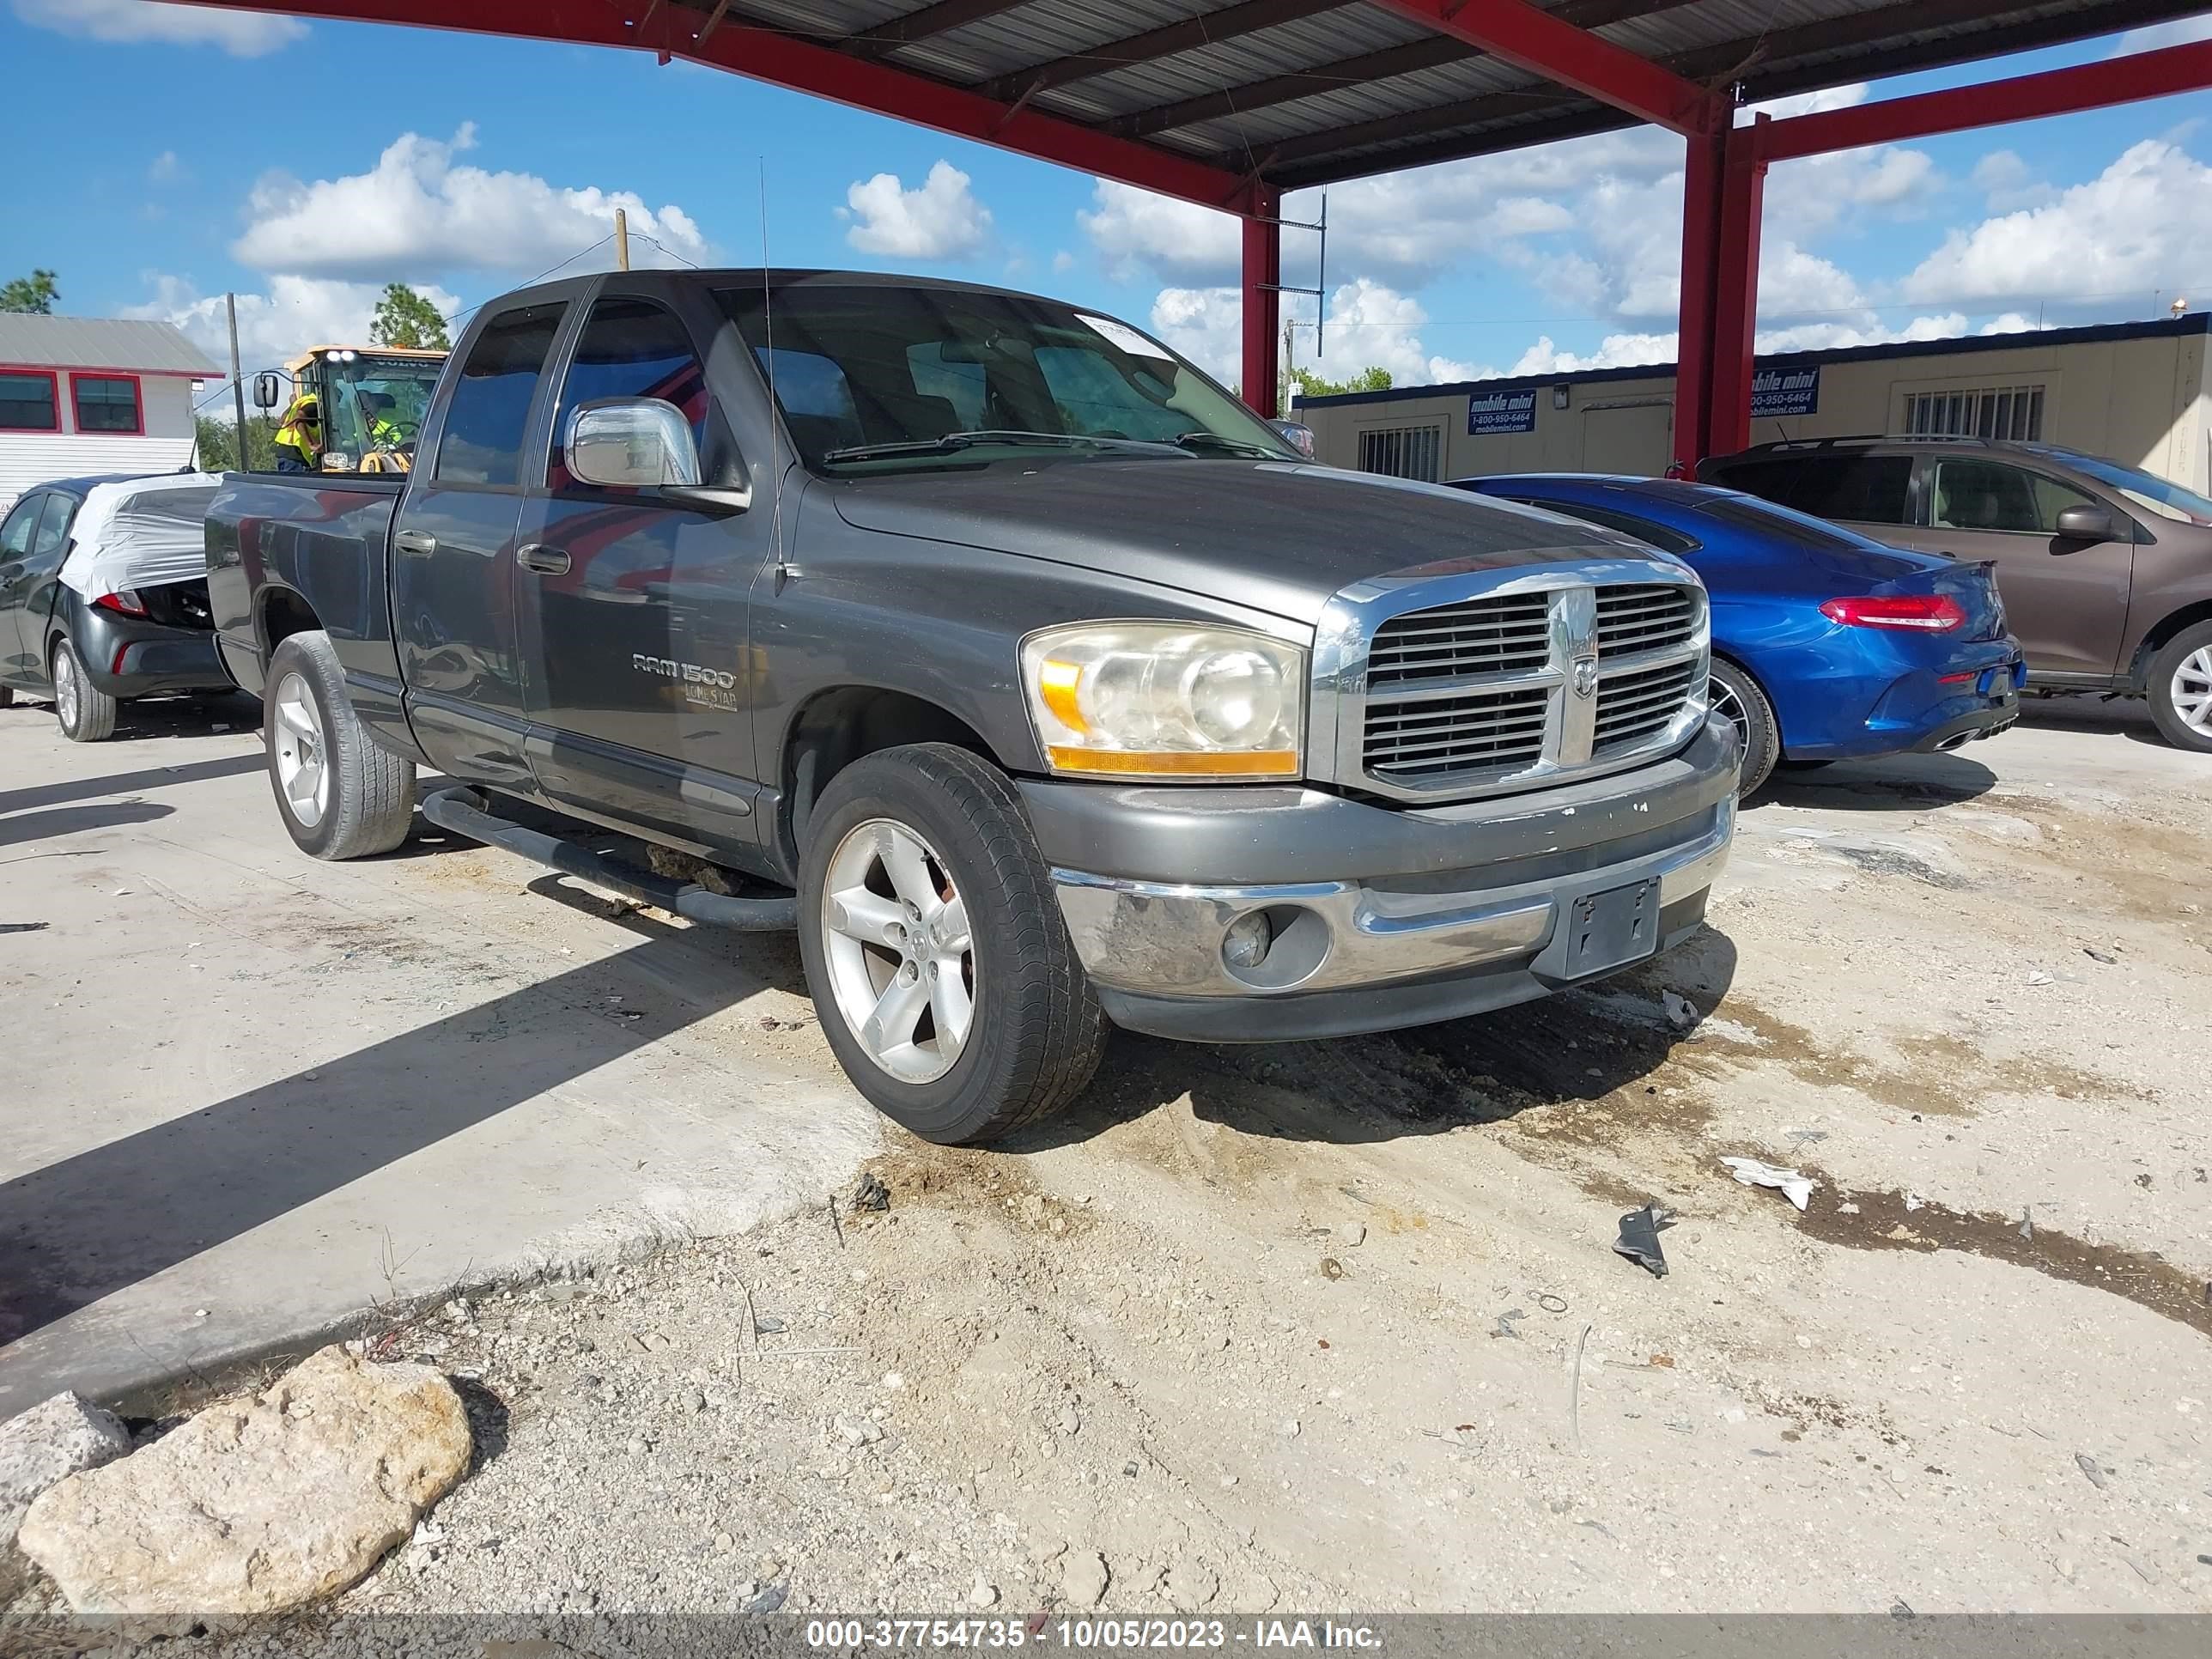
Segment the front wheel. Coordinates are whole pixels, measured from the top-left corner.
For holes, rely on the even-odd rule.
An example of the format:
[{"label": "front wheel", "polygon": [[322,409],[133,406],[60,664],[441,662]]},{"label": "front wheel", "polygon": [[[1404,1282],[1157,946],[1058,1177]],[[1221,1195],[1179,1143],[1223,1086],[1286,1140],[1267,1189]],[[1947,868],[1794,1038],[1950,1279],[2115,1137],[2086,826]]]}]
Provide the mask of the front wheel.
[{"label": "front wheel", "polygon": [[2185,628],[2157,652],[2149,665],[2148,690],[2154,718],[2162,735],[2177,748],[2212,754],[2212,621]]},{"label": "front wheel", "polygon": [[341,668],[326,632],[317,630],[291,635],[279,644],[270,660],[264,708],[264,737],[271,786],[287,830],[298,848],[319,859],[340,861],[391,851],[404,841],[411,824],[415,791],[414,765],[373,743],[352,708]]},{"label": "front wheel", "polygon": [[55,643],[52,669],[57,716],[62,733],[71,741],[83,743],[106,740],[113,735],[120,707],[118,700],[98,690],[91,683],[82,658],[72,641],[64,636]]},{"label": "front wheel", "polygon": [[1711,664],[1710,696],[1712,710],[1725,716],[1736,728],[1742,762],[1737,799],[1747,799],[1765,784],[1775,767],[1780,750],[1778,726],[1771,704],[1752,678],[1731,663],[1716,659]]},{"label": "front wheel", "polygon": [[807,822],[800,873],[799,929],[802,958],[825,1036],[849,1079],[878,1109],[919,1137],[957,1146],[995,1139],[1066,1106],[1087,1085],[1102,1054],[1107,1022],[1064,927],[1048,875],[1008,779],[983,759],[946,744],[890,749],[859,760],[833,778]]}]

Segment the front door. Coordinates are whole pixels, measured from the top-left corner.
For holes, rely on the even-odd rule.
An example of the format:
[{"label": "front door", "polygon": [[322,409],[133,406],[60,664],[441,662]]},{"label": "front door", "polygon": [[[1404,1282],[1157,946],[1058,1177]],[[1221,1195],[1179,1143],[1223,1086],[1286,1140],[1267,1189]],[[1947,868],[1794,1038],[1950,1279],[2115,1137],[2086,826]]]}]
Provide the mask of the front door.
[{"label": "front door", "polygon": [[556,301],[514,308],[494,316],[471,342],[447,404],[419,449],[419,467],[401,500],[391,557],[395,632],[416,738],[433,763],[463,778],[530,792],[533,778],[525,752],[524,654],[517,634],[515,550],[531,420],[566,303]]},{"label": "front door", "polygon": [[35,491],[23,495],[0,522],[0,680],[25,686],[43,679],[43,665],[38,662],[36,644],[26,646],[25,611],[33,580],[30,569],[31,549],[47,495]]},{"label": "front door", "polygon": [[[2057,537],[2057,515],[2071,506],[2106,509],[2106,504],[2056,478],[2005,461],[1939,454],[1928,461],[1927,526],[1911,535],[1913,544],[1966,560],[1992,560],[2011,631],[2021,641],[2031,669],[2039,672],[2104,676],[2116,672],[2130,595],[2134,549],[2131,538],[2094,544]],[[2112,515],[2124,537],[2130,535],[2130,520],[2115,510]]]},{"label": "front door", "polygon": [[717,477],[732,442],[708,393],[700,337],[660,299],[621,291],[619,279],[597,300],[579,333],[562,380],[544,476],[525,501],[520,541],[525,571],[518,600],[527,658],[526,696],[535,770],[546,797],[572,809],[647,824],[711,854],[755,844],[752,736],[745,661],[747,590],[767,554],[768,515],[711,514],[668,501],[652,489],[587,485],[569,474],[562,449],[569,417],[579,404],[609,398],[655,398],[674,404],[689,419],[707,477]]}]

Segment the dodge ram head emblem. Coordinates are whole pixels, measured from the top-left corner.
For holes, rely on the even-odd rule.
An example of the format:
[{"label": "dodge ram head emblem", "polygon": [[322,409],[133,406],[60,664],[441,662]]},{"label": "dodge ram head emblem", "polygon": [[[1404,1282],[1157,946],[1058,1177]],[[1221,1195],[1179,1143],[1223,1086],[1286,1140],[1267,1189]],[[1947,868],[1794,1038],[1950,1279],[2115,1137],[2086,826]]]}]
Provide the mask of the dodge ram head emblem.
[{"label": "dodge ram head emblem", "polygon": [[1594,696],[1597,688],[1599,676],[1598,665],[1595,658],[1583,658],[1573,663],[1571,682],[1573,692],[1577,697],[1586,699]]}]

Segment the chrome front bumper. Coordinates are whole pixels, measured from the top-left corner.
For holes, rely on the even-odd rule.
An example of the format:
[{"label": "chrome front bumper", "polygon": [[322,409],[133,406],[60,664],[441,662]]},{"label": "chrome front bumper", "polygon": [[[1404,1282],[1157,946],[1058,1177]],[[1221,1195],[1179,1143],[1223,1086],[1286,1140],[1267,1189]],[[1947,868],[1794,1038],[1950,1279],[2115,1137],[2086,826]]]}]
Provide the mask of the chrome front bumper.
[{"label": "chrome front bumper", "polygon": [[[1559,917],[1577,898],[1657,878],[1661,914],[1707,890],[1726,865],[1735,820],[1733,799],[1719,803],[1699,823],[1695,838],[1670,849],[1562,877],[1515,883],[1511,866],[1479,872],[1496,879],[1447,891],[1399,890],[1364,882],[1328,882],[1243,886],[1188,886],[1054,870],[1060,903],[1077,951],[1095,983],[1153,997],[1283,997],[1473,971],[1517,958],[1541,969],[1540,958],[1559,936]],[[1231,928],[1257,911],[1268,914],[1273,947],[1255,967],[1231,967],[1225,952]]]}]

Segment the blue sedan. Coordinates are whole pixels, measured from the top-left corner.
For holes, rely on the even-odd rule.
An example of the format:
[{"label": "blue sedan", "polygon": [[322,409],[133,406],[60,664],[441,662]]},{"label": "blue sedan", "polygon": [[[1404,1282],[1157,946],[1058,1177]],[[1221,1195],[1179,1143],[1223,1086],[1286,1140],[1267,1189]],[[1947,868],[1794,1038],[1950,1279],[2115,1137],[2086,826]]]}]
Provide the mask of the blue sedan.
[{"label": "blue sedan", "polygon": [[1711,593],[1713,705],[1737,723],[1745,754],[1741,793],[1750,796],[1775,769],[1909,751],[1952,749],[2013,725],[2026,670],[2021,648],[2009,635],[1990,565],[1891,548],[1832,524],[1738,492],[1683,482],[1599,476],[1519,474],[1454,481],[1459,488],[1522,503],[1620,531],[1681,560],[1698,573]]}]

